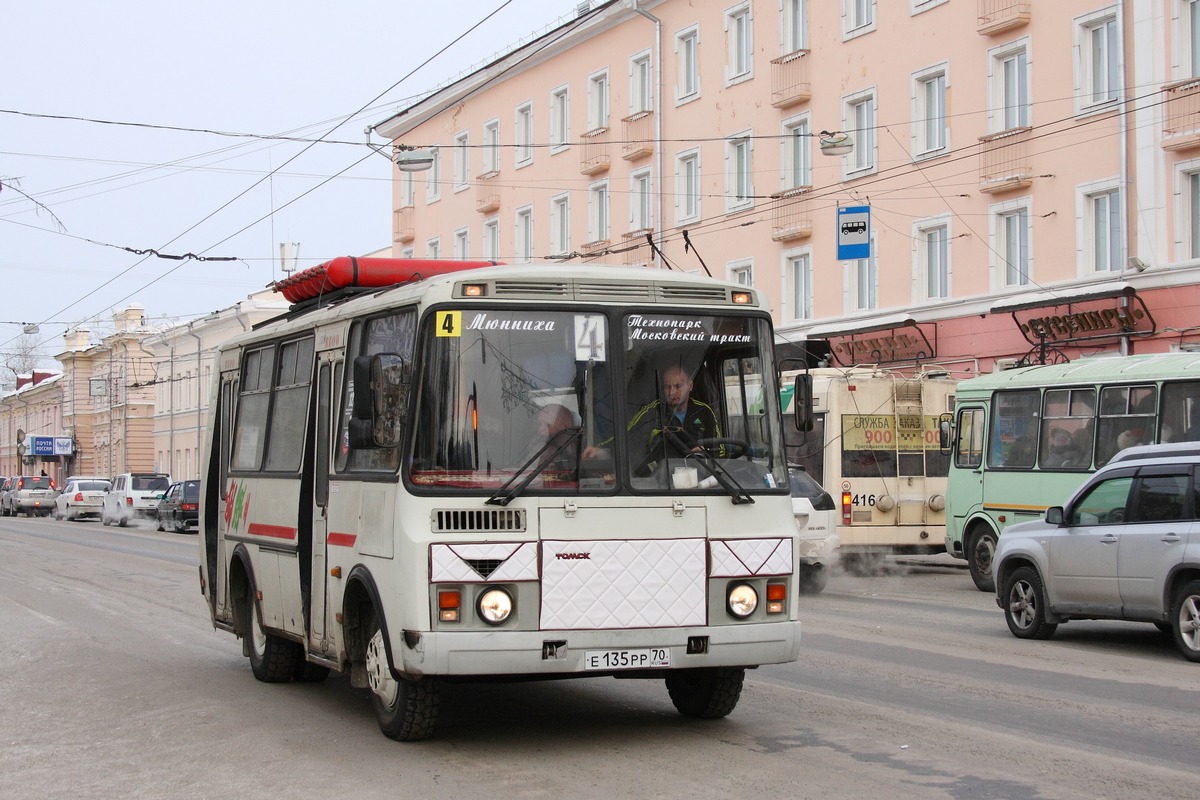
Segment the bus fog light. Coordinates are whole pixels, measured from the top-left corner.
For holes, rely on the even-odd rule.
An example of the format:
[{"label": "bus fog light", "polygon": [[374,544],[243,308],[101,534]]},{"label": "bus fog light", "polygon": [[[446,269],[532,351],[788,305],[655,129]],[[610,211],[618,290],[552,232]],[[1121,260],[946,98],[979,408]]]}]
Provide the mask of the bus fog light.
[{"label": "bus fog light", "polygon": [[513,611],[513,601],[511,596],[506,590],[498,588],[491,588],[480,595],[477,606],[478,614],[483,621],[492,625],[499,625],[506,621]]},{"label": "bus fog light", "polygon": [[739,618],[746,618],[753,614],[758,605],[758,595],[752,585],[742,583],[732,586],[729,591],[728,598],[728,609],[730,613]]}]

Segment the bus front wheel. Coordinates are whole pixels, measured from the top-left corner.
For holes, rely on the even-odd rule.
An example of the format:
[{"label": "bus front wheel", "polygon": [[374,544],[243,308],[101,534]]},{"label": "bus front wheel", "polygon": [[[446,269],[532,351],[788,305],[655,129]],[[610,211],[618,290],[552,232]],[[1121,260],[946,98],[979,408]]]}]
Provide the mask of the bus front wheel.
[{"label": "bus front wheel", "polygon": [[739,700],[746,671],[742,668],[697,668],[668,672],[665,681],[671,699],[677,710],[684,716],[705,719],[715,719],[725,717],[733,711]]},{"label": "bus front wheel", "polygon": [[439,698],[437,683],[430,678],[397,680],[392,674],[381,629],[377,626],[367,645],[365,656],[368,684],[372,694],[372,705],[381,731],[390,738],[399,741],[414,741],[426,739],[432,735],[438,714]]},{"label": "bus front wheel", "polygon": [[993,561],[997,540],[997,535],[989,529],[979,527],[969,538],[967,552],[969,569],[973,581],[978,589],[985,592],[995,592],[995,585],[993,571]]}]

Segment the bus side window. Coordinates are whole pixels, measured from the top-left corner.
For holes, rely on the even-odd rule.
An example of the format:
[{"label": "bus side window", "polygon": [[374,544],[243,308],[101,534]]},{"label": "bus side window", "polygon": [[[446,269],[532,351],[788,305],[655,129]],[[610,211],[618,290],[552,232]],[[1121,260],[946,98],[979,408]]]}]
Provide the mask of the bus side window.
[{"label": "bus side window", "polygon": [[1164,383],[1162,390],[1162,410],[1158,442],[1200,441],[1200,382]]}]

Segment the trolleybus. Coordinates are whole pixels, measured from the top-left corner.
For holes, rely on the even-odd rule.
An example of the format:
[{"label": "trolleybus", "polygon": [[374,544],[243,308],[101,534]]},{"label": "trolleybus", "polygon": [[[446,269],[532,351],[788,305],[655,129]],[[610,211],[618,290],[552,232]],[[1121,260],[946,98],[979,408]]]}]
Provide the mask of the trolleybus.
[{"label": "trolleybus", "polygon": [[[391,738],[411,741],[432,735],[441,685],[458,680],[613,676],[662,679],[677,710],[688,716],[716,719],[734,710],[747,667],[796,660],[799,650],[796,571],[797,528],[792,514],[780,408],[771,319],[761,294],[749,287],[660,270],[601,266],[488,266],[463,262],[340,258],[297,274],[277,287],[295,304],[290,312],[223,345],[207,433],[200,529],[200,584],[215,627],[239,636],[255,677],[262,681],[319,680],[334,670],[368,691],[379,726]],[[695,414],[708,428],[682,426],[662,401],[664,379],[672,368],[685,372]]]},{"label": "trolleybus", "polygon": [[[842,368],[824,367],[783,374],[782,407],[801,422],[787,427],[787,451],[790,462],[804,467],[833,497],[839,512],[837,531],[840,560],[851,572],[874,572],[884,556],[895,554],[928,554],[944,552],[945,500],[948,456],[938,442],[938,420],[953,409],[956,382],[946,371],[905,371],[859,366]],[[811,377],[811,408],[799,407],[793,393],[794,377],[805,374]]]},{"label": "trolleybus", "polygon": [[1012,369],[959,381],[953,431],[947,424],[946,439],[954,439],[949,476],[946,546],[949,553],[968,562],[972,579],[981,591],[994,591],[992,556],[998,539],[1006,526],[1041,516],[1047,507],[1062,503],[1088,474],[1108,462],[1118,450],[1137,444],[1200,440],[1200,353],[1164,353],[1134,356],[1094,356],[1067,363]]}]

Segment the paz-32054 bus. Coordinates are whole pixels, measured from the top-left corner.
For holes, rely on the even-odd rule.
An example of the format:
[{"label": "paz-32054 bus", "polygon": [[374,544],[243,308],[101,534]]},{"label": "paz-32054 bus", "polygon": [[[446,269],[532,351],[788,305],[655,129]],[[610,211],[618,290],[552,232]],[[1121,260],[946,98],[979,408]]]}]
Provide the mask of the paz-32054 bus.
[{"label": "paz-32054 bus", "polygon": [[[798,658],[800,629],[796,607],[796,529],[791,509],[775,368],[771,319],[759,293],[749,287],[659,270],[612,267],[479,266],[471,263],[340,258],[295,275],[280,287],[294,310],[233,340],[222,348],[205,452],[200,581],[215,626],[240,636],[254,674],[261,681],[321,680],[330,670],[349,673],[352,686],[368,687],[380,729],[395,740],[424,739],[434,730],[439,686],[448,680],[613,675],[664,679],[670,698],[682,714],[704,718],[724,717],[737,704],[746,668]],[[665,400],[664,383],[689,390],[681,420]]]}]

